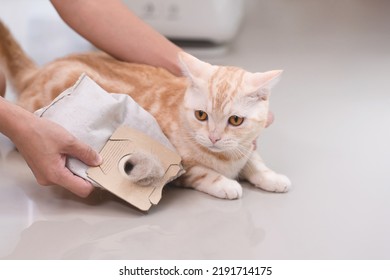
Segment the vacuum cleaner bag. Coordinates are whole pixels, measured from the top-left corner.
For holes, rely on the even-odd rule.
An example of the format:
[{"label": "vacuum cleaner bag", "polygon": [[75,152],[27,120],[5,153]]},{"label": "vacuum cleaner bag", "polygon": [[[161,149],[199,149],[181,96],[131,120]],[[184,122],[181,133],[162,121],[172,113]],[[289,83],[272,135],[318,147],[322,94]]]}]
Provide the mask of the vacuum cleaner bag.
[{"label": "vacuum cleaner bag", "polygon": [[[36,111],[36,115],[46,118],[61,125],[77,138],[86,143],[101,154],[103,158],[103,164],[92,169],[77,159],[69,157],[67,161],[67,167],[75,174],[89,181],[96,186],[105,188],[140,209],[146,211],[153,205],[158,203],[161,197],[162,188],[169,182],[184,173],[181,163],[181,159],[172,145],[163,133],[154,117],[137,104],[130,96],[123,94],[108,93],[86,75],[83,74],[74,86],[64,91],[49,105]],[[165,172],[161,179],[149,186],[139,185],[130,181],[128,176],[127,163],[124,159],[136,152],[148,152],[156,156],[165,168]]]}]

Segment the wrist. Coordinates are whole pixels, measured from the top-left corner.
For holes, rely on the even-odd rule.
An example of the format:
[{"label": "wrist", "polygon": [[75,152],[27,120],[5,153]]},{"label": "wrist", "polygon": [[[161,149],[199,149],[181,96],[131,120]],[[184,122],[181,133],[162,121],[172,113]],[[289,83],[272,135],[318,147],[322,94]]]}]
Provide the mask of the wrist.
[{"label": "wrist", "polygon": [[9,102],[3,98],[0,97],[0,120],[1,118],[0,127],[0,132],[9,138],[16,144],[21,139],[26,140],[26,135],[28,135],[28,130],[33,122],[37,117],[30,112],[14,104]]}]

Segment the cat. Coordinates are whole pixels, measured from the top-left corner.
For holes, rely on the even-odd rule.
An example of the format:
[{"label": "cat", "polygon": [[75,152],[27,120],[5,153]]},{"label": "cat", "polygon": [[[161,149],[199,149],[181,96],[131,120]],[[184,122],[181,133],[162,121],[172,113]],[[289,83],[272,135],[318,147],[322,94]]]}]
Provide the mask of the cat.
[{"label": "cat", "polygon": [[287,192],[292,184],[287,177],[276,173],[265,165],[256,148],[256,142],[266,124],[268,114],[270,90],[280,77],[282,71],[277,70],[260,73],[252,73],[238,67],[212,65],[183,52],[179,53],[178,57],[184,77],[177,77],[164,69],[151,66],[119,61],[101,51],[71,55],[58,59],[39,68],[25,53],[0,20],[0,62],[7,77],[18,94],[17,104],[32,112],[49,104],[56,96],[76,82],[81,73],[85,73],[108,92],[124,93],[130,95],[134,100],[155,117],[162,130],[182,157],[182,163],[186,172],[174,181],[176,185],[193,188],[219,198],[230,199],[239,199],[242,195],[242,187],[238,180],[245,180],[263,190],[274,192]]}]

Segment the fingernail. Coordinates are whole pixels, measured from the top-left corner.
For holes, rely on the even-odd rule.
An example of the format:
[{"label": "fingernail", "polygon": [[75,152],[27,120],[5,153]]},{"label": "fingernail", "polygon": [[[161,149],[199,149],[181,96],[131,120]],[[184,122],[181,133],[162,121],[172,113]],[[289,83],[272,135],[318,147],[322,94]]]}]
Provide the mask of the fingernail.
[{"label": "fingernail", "polygon": [[97,165],[101,165],[103,163],[103,159],[101,155],[97,153],[96,159],[96,163]]}]

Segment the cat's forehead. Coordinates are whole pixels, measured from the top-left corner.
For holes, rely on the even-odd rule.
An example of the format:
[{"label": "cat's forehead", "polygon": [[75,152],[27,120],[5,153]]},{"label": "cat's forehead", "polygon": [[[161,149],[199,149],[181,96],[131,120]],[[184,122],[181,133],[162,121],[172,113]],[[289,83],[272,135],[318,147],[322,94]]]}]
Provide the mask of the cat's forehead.
[{"label": "cat's forehead", "polygon": [[212,72],[208,81],[209,86],[216,91],[210,92],[216,94],[223,92],[226,92],[229,88],[233,94],[242,84],[244,76],[246,71],[240,68],[231,66],[219,66]]},{"label": "cat's forehead", "polygon": [[186,95],[186,107],[197,110],[203,110],[216,116],[226,116],[231,114],[244,115],[248,113],[257,102],[253,102],[254,98],[250,99],[250,94],[253,93],[253,86],[247,81],[253,74],[239,67],[227,66],[211,66],[210,71],[204,72],[202,78],[194,78],[192,85]]},{"label": "cat's forehead", "polygon": [[230,103],[238,98],[243,91],[245,86],[244,83],[244,76],[247,72],[242,69],[237,67],[219,67],[211,76],[208,82],[208,91],[209,97],[212,102],[212,106],[213,110],[217,110],[226,111],[231,105]]}]

